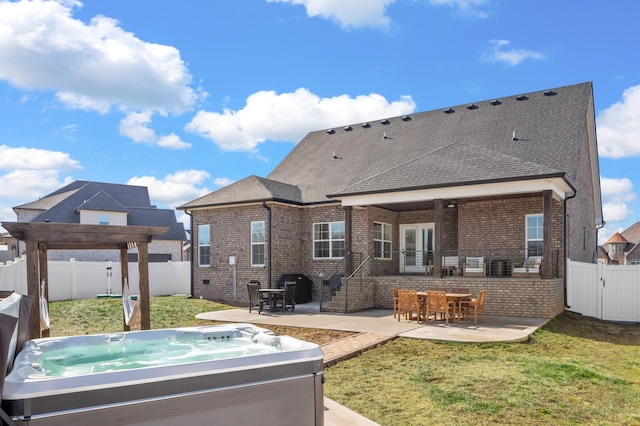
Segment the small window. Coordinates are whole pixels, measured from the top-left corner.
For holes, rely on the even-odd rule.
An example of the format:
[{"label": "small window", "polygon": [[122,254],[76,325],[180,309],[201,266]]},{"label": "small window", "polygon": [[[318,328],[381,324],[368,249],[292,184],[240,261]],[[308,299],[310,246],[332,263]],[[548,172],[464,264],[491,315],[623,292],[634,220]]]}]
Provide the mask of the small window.
[{"label": "small window", "polygon": [[265,221],[257,221],[255,222],[251,222],[251,266],[265,266]]},{"label": "small window", "polygon": [[526,257],[543,256],[543,214],[526,215]]},{"label": "small window", "polygon": [[109,216],[110,215],[103,213],[99,215],[99,224],[102,225],[109,225]]},{"label": "small window", "polygon": [[206,267],[210,266],[210,225],[198,225],[198,265],[201,267]]},{"label": "small window", "polygon": [[331,222],[329,223],[317,223],[313,225],[313,257],[317,259],[337,259],[345,257],[345,229],[344,222]]},{"label": "small window", "polygon": [[374,222],[374,249],[375,257],[379,259],[392,259],[392,227],[390,224],[380,223]]}]

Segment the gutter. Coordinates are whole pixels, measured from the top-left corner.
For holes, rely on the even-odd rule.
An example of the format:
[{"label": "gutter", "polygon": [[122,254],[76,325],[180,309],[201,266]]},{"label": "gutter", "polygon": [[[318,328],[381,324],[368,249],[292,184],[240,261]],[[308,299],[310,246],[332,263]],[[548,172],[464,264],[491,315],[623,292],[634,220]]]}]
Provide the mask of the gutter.
[{"label": "gutter", "polygon": [[267,223],[268,237],[267,241],[268,247],[268,259],[267,266],[268,284],[268,288],[272,288],[272,279],[271,275],[272,263],[272,209],[267,205],[265,201],[263,201],[262,205],[267,211]]},{"label": "gutter", "polygon": [[184,211],[190,218],[190,249],[189,247],[190,255],[190,265],[191,263],[190,272],[190,297],[193,298],[194,296],[194,254],[193,227],[194,223],[192,214],[186,209]]}]

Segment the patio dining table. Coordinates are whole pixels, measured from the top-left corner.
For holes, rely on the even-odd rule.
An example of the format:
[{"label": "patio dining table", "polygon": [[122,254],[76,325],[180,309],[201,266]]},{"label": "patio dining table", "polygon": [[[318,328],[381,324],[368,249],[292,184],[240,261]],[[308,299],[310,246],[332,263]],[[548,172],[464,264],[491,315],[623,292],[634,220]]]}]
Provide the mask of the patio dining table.
[{"label": "patio dining table", "polygon": [[[472,294],[466,293],[451,293],[447,292],[446,295],[447,301],[454,301],[454,309],[452,317],[453,322],[457,322],[460,320],[461,312],[462,301],[472,296]],[[429,293],[425,292],[417,292],[418,297],[419,301],[421,298],[423,302],[426,303],[427,295]],[[456,313],[456,308],[457,310],[457,316]]]},{"label": "patio dining table", "polygon": [[276,310],[276,306],[278,298],[278,295],[284,295],[285,288],[260,288],[259,291],[261,295],[267,294],[269,301],[269,311],[272,312]]}]

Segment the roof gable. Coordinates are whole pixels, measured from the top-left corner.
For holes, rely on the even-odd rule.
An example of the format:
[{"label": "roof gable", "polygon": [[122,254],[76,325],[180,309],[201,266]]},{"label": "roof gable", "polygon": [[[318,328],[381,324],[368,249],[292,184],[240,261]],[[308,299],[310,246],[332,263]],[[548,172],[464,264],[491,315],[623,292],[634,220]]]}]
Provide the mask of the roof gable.
[{"label": "roof gable", "polygon": [[101,191],[96,194],[84,202],[76,208],[77,211],[86,210],[102,211],[117,212],[123,212],[127,213],[130,211],[104,191]]}]

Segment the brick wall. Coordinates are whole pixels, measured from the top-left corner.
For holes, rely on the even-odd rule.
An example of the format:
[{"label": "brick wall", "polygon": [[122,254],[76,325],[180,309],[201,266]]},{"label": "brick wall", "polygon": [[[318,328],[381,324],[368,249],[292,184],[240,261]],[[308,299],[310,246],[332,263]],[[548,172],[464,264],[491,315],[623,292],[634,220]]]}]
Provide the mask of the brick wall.
[{"label": "brick wall", "polygon": [[393,308],[393,288],[398,288],[422,291],[433,289],[443,289],[466,288],[475,296],[481,290],[486,290],[485,315],[551,318],[564,311],[564,284],[562,278],[547,280],[538,279],[490,278],[473,278],[455,277],[439,279],[426,277],[406,276],[390,276],[374,278],[375,308]]}]

